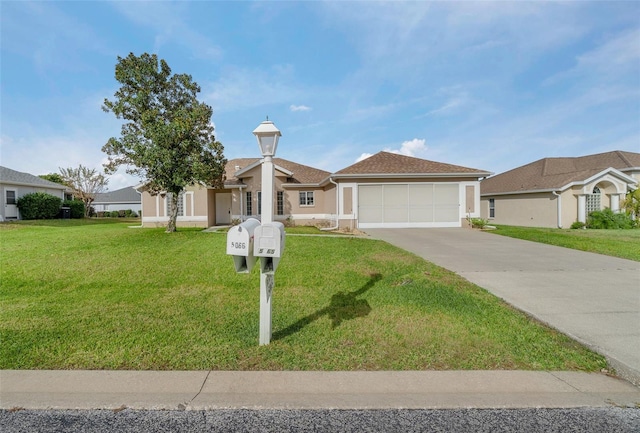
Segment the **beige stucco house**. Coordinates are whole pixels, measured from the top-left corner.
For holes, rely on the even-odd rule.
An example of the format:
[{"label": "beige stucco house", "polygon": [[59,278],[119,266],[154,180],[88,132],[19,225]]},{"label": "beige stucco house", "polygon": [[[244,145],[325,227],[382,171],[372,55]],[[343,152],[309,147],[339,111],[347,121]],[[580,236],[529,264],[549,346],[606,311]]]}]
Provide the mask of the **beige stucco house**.
[{"label": "beige stucco house", "polygon": [[481,183],[481,215],[492,223],[499,224],[536,227],[550,227],[569,228],[575,221],[586,222],[586,218],[591,211],[609,208],[614,211],[619,211],[621,203],[627,193],[637,188],[640,181],[640,153],[613,151],[604,153],[577,157],[545,158],[500,174],[484,179]]},{"label": "beige stucco house", "polygon": [[[328,172],[280,158],[273,158],[275,167],[274,220],[288,220],[298,225],[315,225],[346,228],[404,227],[460,227],[468,216],[480,217],[480,179],[492,173],[486,171],[437,162],[385,152],[381,152],[334,173]],[[179,198],[178,226],[208,227],[218,225],[225,225],[251,217],[259,217],[263,198],[261,194],[261,158],[242,158],[228,161],[226,168],[226,178],[223,189],[214,189],[199,185],[187,188]],[[171,197],[165,194],[151,195],[141,185],[142,199],[142,222],[144,226],[165,226],[168,220],[168,207]]]}]

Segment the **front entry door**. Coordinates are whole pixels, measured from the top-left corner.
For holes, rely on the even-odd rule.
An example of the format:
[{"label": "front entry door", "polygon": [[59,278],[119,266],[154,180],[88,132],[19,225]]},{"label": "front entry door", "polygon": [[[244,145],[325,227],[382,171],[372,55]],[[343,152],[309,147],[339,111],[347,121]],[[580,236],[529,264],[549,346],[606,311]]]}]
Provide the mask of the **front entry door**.
[{"label": "front entry door", "polygon": [[216,213],[216,225],[229,224],[231,223],[231,193],[215,193]]},{"label": "front entry door", "polygon": [[5,188],[4,192],[5,198],[5,204],[4,215],[6,219],[18,219],[17,196],[17,191],[14,189],[9,189]]}]

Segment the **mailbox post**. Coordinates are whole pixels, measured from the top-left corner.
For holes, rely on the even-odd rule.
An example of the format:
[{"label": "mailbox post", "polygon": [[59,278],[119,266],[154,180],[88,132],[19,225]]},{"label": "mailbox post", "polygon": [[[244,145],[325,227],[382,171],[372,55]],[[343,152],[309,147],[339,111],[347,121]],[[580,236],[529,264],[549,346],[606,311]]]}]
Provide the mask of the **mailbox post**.
[{"label": "mailbox post", "polygon": [[261,226],[257,227],[254,233],[254,256],[260,257],[260,320],[259,345],[269,345],[272,333],[271,306],[272,294],[275,283],[274,275],[284,247],[284,226],[280,223],[273,223],[274,175],[274,168],[272,159],[275,154],[279,138],[282,134],[268,118],[252,132],[256,137],[263,157],[262,166],[261,186],[262,192]]}]

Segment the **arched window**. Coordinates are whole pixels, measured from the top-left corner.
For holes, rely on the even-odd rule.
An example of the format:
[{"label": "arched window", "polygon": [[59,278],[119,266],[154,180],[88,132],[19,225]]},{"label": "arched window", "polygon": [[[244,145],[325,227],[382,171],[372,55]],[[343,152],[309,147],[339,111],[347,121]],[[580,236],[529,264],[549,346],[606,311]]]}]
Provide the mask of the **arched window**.
[{"label": "arched window", "polygon": [[591,194],[586,196],[586,211],[587,215],[592,212],[601,210],[601,192],[599,187],[595,186]]}]

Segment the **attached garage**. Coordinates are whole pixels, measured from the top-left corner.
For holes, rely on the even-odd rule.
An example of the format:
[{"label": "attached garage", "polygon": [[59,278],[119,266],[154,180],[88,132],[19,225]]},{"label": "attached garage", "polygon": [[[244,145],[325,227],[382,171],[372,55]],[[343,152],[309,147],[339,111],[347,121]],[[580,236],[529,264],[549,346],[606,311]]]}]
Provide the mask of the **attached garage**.
[{"label": "attached garage", "polygon": [[343,227],[366,229],[371,228],[416,228],[461,227],[467,217],[479,217],[480,187],[480,179],[492,173],[486,171],[411,157],[388,152],[381,152],[339,171],[331,176],[331,181],[338,185],[339,195],[338,204],[339,224]]},{"label": "attached garage", "polygon": [[386,227],[391,228],[414,227],[460,227],[460,188],[458,183],[400,183],[398,184],[367,184],[358,186],[358,228],[377,228]]}]

